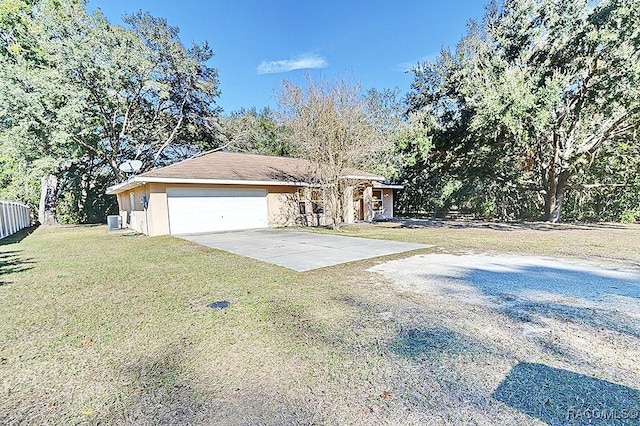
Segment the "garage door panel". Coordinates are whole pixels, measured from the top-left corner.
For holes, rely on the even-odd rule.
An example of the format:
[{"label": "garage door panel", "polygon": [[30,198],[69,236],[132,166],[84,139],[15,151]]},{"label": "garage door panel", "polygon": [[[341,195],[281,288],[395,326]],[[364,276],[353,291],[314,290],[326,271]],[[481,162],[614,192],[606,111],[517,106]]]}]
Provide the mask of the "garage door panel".
[{"label": "garage door panel", "polygon": [[182,234],[242,229],[264,228],[268,226],[267,215],[266,190],[203,189],[170,188],[167,190],[170,228],[172,234]]}]

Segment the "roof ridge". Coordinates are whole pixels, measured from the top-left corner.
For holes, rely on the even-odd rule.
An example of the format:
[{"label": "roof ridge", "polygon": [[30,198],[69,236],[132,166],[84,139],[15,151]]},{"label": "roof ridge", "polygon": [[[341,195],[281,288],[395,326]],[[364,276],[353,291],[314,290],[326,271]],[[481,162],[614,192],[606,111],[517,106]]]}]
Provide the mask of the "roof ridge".
[{"label": "roof ridge", "polygon": [[[277,176],[297,176],[296,181],[303,181],[308,178],[314,169],[321,165],[317,162],[302,158],[227,151],[217,151],[197,157],[183,160],[170,165],[149,170],[139,175],[140,178],[148,178],[164,176],[169,177],[210,178],[240,180],[280,180]],[[344,170],[346,174],[358,179],[372,179],[381,180],[381,177],[366,171],[351,167]]]},{"label": "roof ridge", "polygon": [[175,166],[184,164],[184,163],[212,156],[216,154],[226,154],[246,156],[262,157],[282,159],[293,160],[305,162],[312,163],[312,161],[304,158],[274,155],[241,152],[223,151],[213,151],[215,152],[206,153],[185,159],[179,161],[166,166],[157,167],[146,171],[138,176],[144,176],[148,173],[156,171],[162,169],[171,168]]},{"label": "roof ridge", "polygon": [[[179,183],[189,183],[207,184],[205,183],[240,184],[244,181],[253,184],[289,184],[296,185],[303,182],[310,182],[314,180],[314,169],[320,164],[303,158],[224,151],[218,151],[204,155],[180,161],[171,165],[150,170],[135,177],[137,182],[148,181]],[[384,177],[355,168],[344,169],[344,179],[350,179],[383,181]]]}]

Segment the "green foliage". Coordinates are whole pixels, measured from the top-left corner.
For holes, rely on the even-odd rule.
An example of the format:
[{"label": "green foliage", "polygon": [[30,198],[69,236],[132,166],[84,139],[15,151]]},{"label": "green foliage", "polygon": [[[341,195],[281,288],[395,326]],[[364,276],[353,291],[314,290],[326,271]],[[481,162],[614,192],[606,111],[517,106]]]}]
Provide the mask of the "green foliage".
[{"label": "green foliage", "polygon": [[418,129],[411,120],[407,120],[403,114],[406,109],[398,88],[378,90],[374,88],[365,93],[364,101],[369,119],[383,139],[388,142],[386,149],[372,149],[368,159],[359,165],[362,168],[384,177],[390,181],[397,180],[404,161],[406,161],[399,149],[390,149],[391,143],[395,141],[397,147],[404,143],[411,144],[427,144],[428,141],[420,139],[423,135],[422,129]]},{"label": "green foliage", "polygon": [[[123,160],[135,158],[143,161],[143,170],[168,164],[218,145],[219,133],[218,115],[220,110],[215,101],[218,95],[217,70],[207,65],[213,53],[206,43],[185,48],[180,41],[178,28],[170,26],[165,20],[141,12],[125,17],[126,28],[110,24],[100,12],[88,14],[83,1],[68,0],[64,1],[44,0],[31,2],[12,0],[0,5],[0,117],[0,156],[10,170],[3,171],[2,178],[7,184],[4,194],[37,206],[37,196],[32,189],[44,174],[55,173],[60,181],[62,204],[58,210],[65,221],[103,221],[106,213],[112,211],[115,198],[104,194],[104,188],[126,178],[117,167]],[[23,170],[28,170],[29,190],[23,182]]]},{"label": "green foliage", "polygon": [[266,155],[285,156],[291,155],[291,146],[287,140],[285,130],[281,123],[279,123],[276,116],[272,110],[266,107],[258,112],[255,107],[248,110],[243,109],[234,112],[229,116],[222,120],[222,125],[229,151],[247,152]]},{"label": "green foliage", "polygon": [[36,38],[32,33],[33,20],[32,7],[36,2],[32,0],[3,0],[0,4],[0,54],[3,58],[16,61],[19,57],[24,57],[33,62],[41,62],[43,51],[38,44]]},{"label": "green foliage", "polygon": [[565,217],[578,220],[591,221],[599,220],[610,221],[623,221],[623,216],[640,208],[640,145],[635,141],[628,141],[622,140],[604,147],[601,154],[593,162],[588,172],[578,173],[574,178],[574,185],[567,199],[565,211]]},{"label": "green foliage", "polygon": [[[422,172],[445,182],[461,180],[465,189],[455,193],[456,205],[468,207],[480,216],[491,213],[505,219],[537,216],[556,222],[564,208],[565,217],[578,217],[589,205],[577,199],[577,192],[603,187],[626,187],[637,172],[638,155],[635,135],[640,116],[640,3],[629,0],[605,0],[592,4],[584,0],[509,0],[499,4],[490,4],[483,23],[471,23],[468,33],[453,52],[443,51],[436,61],[416,66],[412,90],[408,98],[410,111],[430,116],[427,128],[432,132],[433,147],[427,156],[411,149],[423,162]],[[619,203],[612,211],[595,208],[596,218],[619,217],[625,203]],[[446,185],[435,184],[433,198],[442,198]],[[616,197],[615,191],[608,191],[607,196]],[[417,174],[408,169],[408,178]]]},{"label": "green foliage", "polygon": [[87,155],[80,161],[71,163],[59,171],[60,178],[59,182],[58,221],[65,224],[82,223],[101,223],[105,221],[105,216],[112,214],[118,214],[118,207],[112,198],[104,196],[106,189],[114,183],[108,173],[104,173],[101,160],[95,156]]},{"label": "green foliage", "polygon": [[620,217],[620,221],[623,223],[633,223],[640,222],[640,208],[639,208],[635,210],[626,210],[621,213]]}]

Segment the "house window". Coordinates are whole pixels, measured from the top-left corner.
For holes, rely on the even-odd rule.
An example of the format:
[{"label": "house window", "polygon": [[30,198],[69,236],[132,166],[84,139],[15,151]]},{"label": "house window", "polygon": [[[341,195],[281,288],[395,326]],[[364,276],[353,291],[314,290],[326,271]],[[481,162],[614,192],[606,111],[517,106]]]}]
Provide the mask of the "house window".
[{"label": "house window", "polygon": [[313,214],[323,214],[324,212],[324,198],[321,190],[317,189],[313,189],[311,192],[311,200],[313,212]]},{"label": "house window", "polygon": [[383,208],[382,194],[382,190],[373,190],[372,193],[372,210],[377,211],[381,211]]},{"label": "house window", "polygon": [[306,215],[307,211],[306,204],[307,198],[305,188],[298,188],[297,195],[298,206],[299,214],[302,215]]}]

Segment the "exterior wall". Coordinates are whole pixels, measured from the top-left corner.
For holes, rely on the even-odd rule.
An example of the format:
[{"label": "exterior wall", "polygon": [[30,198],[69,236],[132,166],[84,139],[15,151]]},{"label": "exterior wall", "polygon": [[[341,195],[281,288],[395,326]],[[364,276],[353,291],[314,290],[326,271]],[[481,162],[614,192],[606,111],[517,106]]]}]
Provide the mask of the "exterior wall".
[{"label": "exterior wall", "polygon": [[[304,188],[305,192],[303,198],[298,200],[305,205],[305,214],[300,214],[299,209],[296,221],[296,225],[307,226],[327,226],[330,224],[330,220],[326,214],[324,214],[324,209],[327,209],[328,202],[326,198],[326,194],[321,194],[323,190],[308,188]],[[320,196],[317,200],[322,200],[323,207],[323,213],[314,213],[314,203],[312,199],[313,198],[312,191],[317,191]]]},{"label": "exterior wall", "polygon": [[[128,200],[129,208],[129,227],[134,230],[148,235],[151,228],[148,221],[149,213],[142,207],[141,201],[143,196],[149,198],[149,185],[142,185],[128,192],[125,196]],[[130,204],[131,196],[132,192],[134,195],[133,205]]]},{"label": "exterior wall", "polygon": [[128,224],[128,220],[129,216],[128,212],[129,210],[128,205],[128,201],[125,201],[125,197],[126,193],[127,192],[117,193],[117,200],[119,208],[119,214],[122,220],[122,226],[127,228]]},{"label": "exterior wall", "polygon": [[354,192],[353,204],[354,214],[354,220],[359,221],[364,220],[364,213],[363,192],[363,188],[359,186]]},{"label": "exterior wall", "polygon": [[147,213],[149,222],[149,235],[151,236],[166,235],[170,233],[168,207],[166,185],[164,184],[151,183],[149,185],[149,205]]},{"label": "exterior wall", "polygon": [[290,226],[300,224],[298,219],[299,213],[298,187],[292,186],[281,186],[279,187],[267,187],[268,223],[270,227],[285,226]]},{"label": "exterior wall", "polygon": [[348,224],[355,222],[355,218],[356,210],[354,207],[354,196],[355,186],[349,186],[344,189],[343,195],[342,193],[343,199],[344,210],[343,215],[343,222]]},{"label": "exterior wall", "polygon": [[[146,212],[141,202],[143,196],[150,200],[150,185],[146,184],[117,194],[117,198],[119,207],[119,213],[122,219],[123,227],[127,227],[136,231],[147,234],[152,230],[150,211],[152,207],[151,202],[149,202],[149,208]],[[131,194],[133,194],[133,205],[131,202]]]},{"label": "exterior wall", "polygon": [[[167,199],[167,188],[209,188],[256,189],[256,186],[246,185],[204,185],[157,183],[149,183],[127,191],[117,194],[120,214],[123,220],[123,224],[136,231],[152,236],[166,235],[170,234],[168,204]],[[270,187],[259,187],[267,191],[268,222],[269,226],[287,226],[299,224],[305,224],[300,219],[298,212],[297,187],[293,186],[268,186]],[[146,196],[148,201],[148,207],[146,211],[142,207],[141,202],[142,196]],[[132,209],[130,198],[130,193],[134,193],[134,205]]]},{"label": "exterior wall", "polygon": [[[369,202],[365,203],[365,220],[369,221],[376,220],[388,220],[393,218],[393,190],[389,188],[380,189],[374,188],[368,188],[371,197]],[[374,210],[374,204],[377,204],[379,210]],[[379,200],[381,203],[374,203],[374,200]],[[380,195],[380,199],[378,199],[378,192]],[[375,192],[375,198],[373,197]]]},{"label": "exterior wall", "polygon": [[393,189],[382,189],[382,205],[383,207],[382,212],[377,213],[375,216],[375,220],[387,220],[393,218]]},{"label": "exterior wall", "polygon": [[[167,192],[167,188],[209,188],[257,189],[254,185],[209,185],[150,183],[117,194],[119,208],[123,221],[123,225],[142,233],[152,236],[165,235],[170,234]],[[300,225],[305,226],[327,225],[325,215],[313,214],[312,201],[307,197],[299,200],[298,187],[294,186],[266,186],[260,187],[267,190],[267,207],[268,223],[269,227]],[[393,217],[393,191],[389,189],[383,189],[383,210],[381,214],[376,214],[372,209],[372,188],[369,184],[362,189],[362,216],[364,220],[369,221],[376,219],[389,219]],[[354,204],[354,188],[349,188],[345,197],[347,209],[344,219],[346,223],[352,223],[355,217],[356,211]],[[143,196],[147,197],[148,207],[146,212],[141,203]],[[300,214],[300,202],[304,203],[306,214]],[[134,193],[134,204],[131,206],[130,193]]]},{"label": "exterior wall", "polygon": [[363,189],[363,202],[364,212],[363,216],[365,221],[370,222],[374,220],[374,213],[372,207],[373,193],[371,185]]}]

